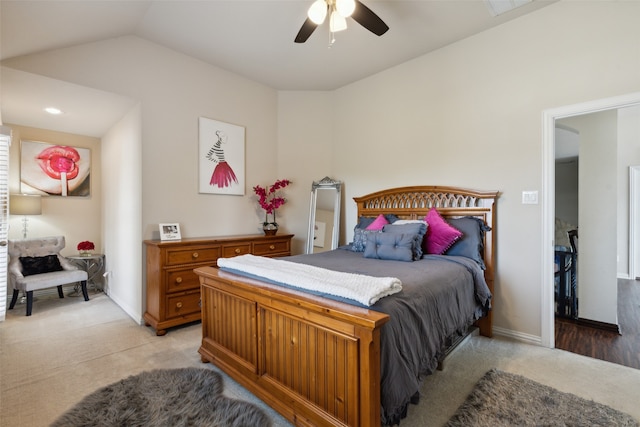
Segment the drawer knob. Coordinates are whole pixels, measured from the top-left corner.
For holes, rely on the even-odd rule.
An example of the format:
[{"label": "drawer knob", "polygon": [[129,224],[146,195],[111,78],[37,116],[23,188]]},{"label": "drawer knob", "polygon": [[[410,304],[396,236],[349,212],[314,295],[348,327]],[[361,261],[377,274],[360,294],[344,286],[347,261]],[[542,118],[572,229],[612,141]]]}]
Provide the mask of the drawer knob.
[{"label": "drawer knob", "polygon": [[175,281],[177,284],[181,284],[183,280],[182,277],[177,277],[175,280]]},{"label": "drawer knob", "polygon": [[240,248],[236,248],[235,251],[236,254],[240,254],[241,253],[241,249]]},{"label": "drawer knob", "polygon": [[274,246],[273,244],[269,246],[270,251],[271,250],[274,250],[275,248],[275,244]]},{"label": "drawer knob", "polygon": [[182,302],[178,302],[177,304],[176,302],[176,306],[178,309],[182,308],[183,305]]},{"label": "drawer knob", "polygon": [[199,256],[198,252],[194,252],[192,255],[193,258],[198,258]]}]

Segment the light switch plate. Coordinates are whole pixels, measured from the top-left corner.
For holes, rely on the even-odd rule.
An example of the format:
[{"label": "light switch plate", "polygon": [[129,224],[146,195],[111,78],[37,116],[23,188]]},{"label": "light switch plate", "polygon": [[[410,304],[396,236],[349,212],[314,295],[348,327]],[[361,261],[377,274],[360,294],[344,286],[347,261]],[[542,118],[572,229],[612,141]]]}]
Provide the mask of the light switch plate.
[{"label": "light switch plate", "polygon": [[538,191],[523,191],[522,194],[522,204],[538,204]]}]

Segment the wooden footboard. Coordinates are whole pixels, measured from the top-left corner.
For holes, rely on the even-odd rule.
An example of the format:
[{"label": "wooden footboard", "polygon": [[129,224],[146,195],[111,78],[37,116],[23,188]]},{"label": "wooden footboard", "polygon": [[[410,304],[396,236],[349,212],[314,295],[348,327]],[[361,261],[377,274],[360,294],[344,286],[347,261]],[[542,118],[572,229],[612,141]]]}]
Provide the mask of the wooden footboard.
[{"label": "wooden footboard", "polygon": [[200,278],[202,305],[202,343],[199,351],[203,361],[212,362],[253,393],[296,425],[309,426],[380,426],[380,327],[389,320],[388,315],[257,281],[209,267],[195,269]]}]

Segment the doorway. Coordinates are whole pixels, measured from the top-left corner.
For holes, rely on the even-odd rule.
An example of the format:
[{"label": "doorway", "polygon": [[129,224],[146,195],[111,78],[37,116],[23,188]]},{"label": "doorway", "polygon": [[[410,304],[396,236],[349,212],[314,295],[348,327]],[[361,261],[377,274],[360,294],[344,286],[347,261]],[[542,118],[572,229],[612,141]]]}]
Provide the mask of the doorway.
[{"label": "doorway", "polygon": [[[555,323],[554,296],[554,262],[555,206],[555,135],[556,121],[562,119],[638,105],[640,105],[640,92],[627,95],[547,110],[543,112],[543,151],[542,220],[543,236],[542,241],[543,275],[541,326],[541,344],[551,348],[555,347],[554,327]],[[607,301],[599,301],[599,304],[608,306],[609,311],[607,320],[617,324],[616,310],[617,306],[617,289],[606,294]],[[582,248],[586,246],[587,242],[583,242]],[[613,218],[614,224],[618,218]]]},{"label": "doorway", "polygon": [[579,167],[580,131],[556,120],[555,141],[555,194],[554,273],[555,312],[556,322],[560,318],[575,320],[578,316],[578,256],[579,192],[580,188]]}]

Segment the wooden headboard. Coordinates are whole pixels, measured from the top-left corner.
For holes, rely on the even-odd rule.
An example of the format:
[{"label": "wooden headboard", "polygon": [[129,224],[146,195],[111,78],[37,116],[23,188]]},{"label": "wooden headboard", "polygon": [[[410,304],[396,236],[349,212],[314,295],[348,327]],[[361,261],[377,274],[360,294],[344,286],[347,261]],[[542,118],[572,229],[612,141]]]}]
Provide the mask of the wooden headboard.
[{"label": "wooden headboard", "polygon": [[[483,260],[486,266],[485,279],[492,294],[494,294],[495,259],[496,217],[496,202],[499,192],[495,191],[479,191],[454,187],[442,186],[411,186],[394,188],[380,191],[359,197],[354,197],[357,207],[358,217],[363,216],[375,217],[380,214],[393,214],[403,219],[423,219],[431,208],[436,208],[443,217],[448,218],[471,216],[482,219],[492,230],[485,233]],[[492,312],[478,322],[482,335],[491,336]]]}]

